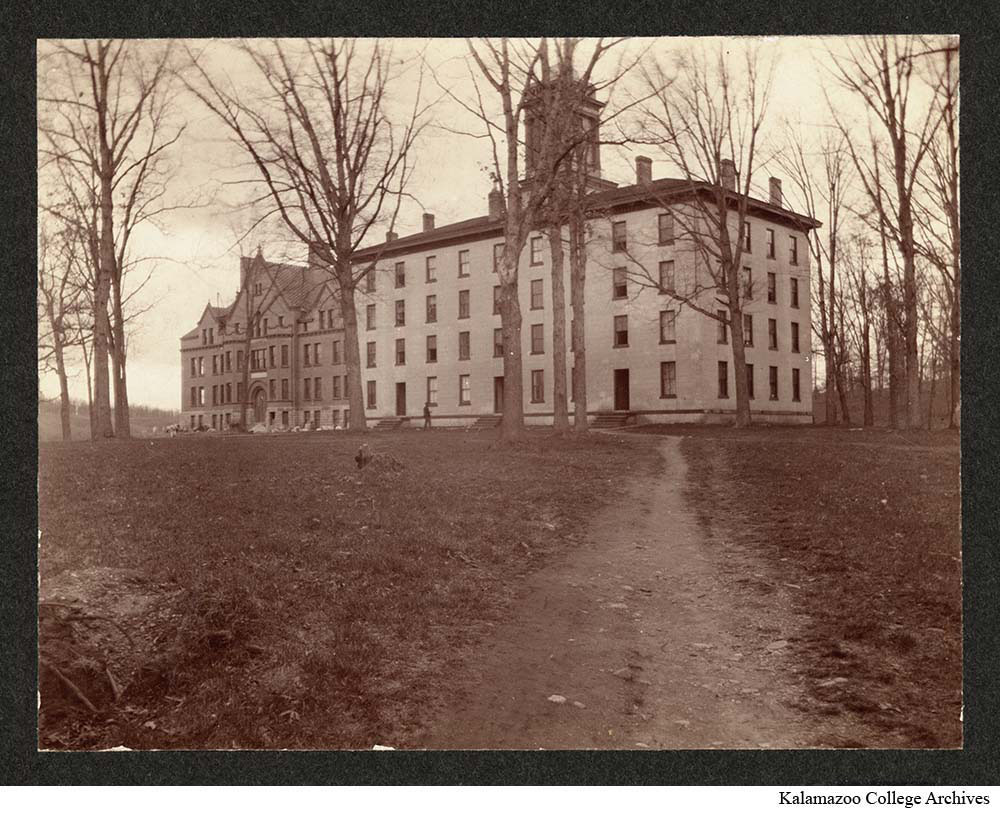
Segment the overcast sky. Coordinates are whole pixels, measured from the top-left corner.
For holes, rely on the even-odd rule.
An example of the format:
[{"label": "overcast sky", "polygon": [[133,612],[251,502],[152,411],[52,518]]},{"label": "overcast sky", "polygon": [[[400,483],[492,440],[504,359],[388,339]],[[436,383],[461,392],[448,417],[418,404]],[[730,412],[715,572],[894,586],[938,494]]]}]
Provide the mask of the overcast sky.
[{"label": "overcast sky", "polygon": [[[197,100],[183,95],[178,98],[177,116],[188,125],[175,153],[180,165],[169,192],[173,199],[203,198],[205,206],[176,211],[162,222],[162,231],[147,225],[133,240],[137,256],[158,258],[145,298],[156,304],[145,316],[131,341],[128,365],[130,403],[179,410],[181,371],[178,338],[192,328],[207,302],[229,304],[238,283],[239,257],[262,245],[266,257],[287,259],[300,254],[286,242],[278,240],[274,230],[262,230],[239,245],[234,243],[249,217],[235,205],[248,195],[247,187],[231,183],[248,175],[233,168],[242,156],[229,140],[225,130]],[[485,213],[489,188],[490,147],[487,141],[451,132],[473,125],[458,104],[443,95],[439,83],[463,98],[471,92],[466,61],[467,48],[464,40],[395,40],[395,54],[401,61],[423,54],[430,71],[423,79],[426,97],[443,97],[433,111],[437,125],[427,128],[416,152],[417,165],[410,191],[417,201],[403,203],[398,231],[401,236],[418,230],[422,211],[434,212],[438,226]],[[827,121],[824,87],[831,93],[837,106],[851,109],[851,101],[833,87],[820,65],[830,47],[840,48],[837,38],[782,37],[759,41],[778,61],[769,111],[771,129],[777,135],[783,118],[799,119],[808,128]],[[189,44],[204,51],[214,70],[226,71],[234,83],[246,83],[251,74],[230,42],[201,40]],[[622,184],[634,183],[633,156],[644,151],[605,146],[602,155],[605,177]],[[664,58],[695,43],[712,46],[712,39],[661,38],[629,41],[621,48],[624,56],[645,50]],[[416,91],[417,69],[409,69],[393,92],[402,103]],[[87,399],[81,364],[70,388],[74,398]],[[773,168],[762,168],[753,175],[756,189],[764,191],[768,175],[782,175]],[[654,178],[678,174],[652,154]],[[42,379],[42,391],[47,397],[59,393],[54,376]],[[747,41],[728,37],[722,42],[739,51]]]}]

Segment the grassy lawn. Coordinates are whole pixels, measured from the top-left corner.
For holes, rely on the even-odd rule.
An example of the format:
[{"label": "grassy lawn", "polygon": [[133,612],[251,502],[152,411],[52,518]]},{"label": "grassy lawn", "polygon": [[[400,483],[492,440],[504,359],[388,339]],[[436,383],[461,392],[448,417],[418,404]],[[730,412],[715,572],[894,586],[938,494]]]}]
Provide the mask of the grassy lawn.
[{"label": "grassy lawn", "polygon": [[682,449],[690,468],[689,496],[704,523],[719,535],[756,549],[770,564],[796,608],[810,623],[791,640],[794,656],[806,679],[809,696],[799,704],[812,714],[833,719],[850,712],[881,734],[884,747],[954,747],[961,744],[960,714],[962,681],[959,438],[957,432],[850,431],[833,428],[754,428],[742,431],[729,428],[649,427],[642,432],[683,434]]},{"label": "grassy lawn", "polygon": [[[518,447],[497,448],[492,433],[438,431],[359,435],[345,434],[209,437],[41,445],[39,467],[42,693],[40,744],[50,748],[149,747],[329,748],[403,744],[431,708],[458,647],[481,635],[502,616],[521,576],[569,545],[594,511],[617,495],[626,472],[655,467],[656,453],[639,441],[593,434],[586,440],[561,439],[539,430]],[[353,458],[361,441],[389,456],[358,472]]]}]

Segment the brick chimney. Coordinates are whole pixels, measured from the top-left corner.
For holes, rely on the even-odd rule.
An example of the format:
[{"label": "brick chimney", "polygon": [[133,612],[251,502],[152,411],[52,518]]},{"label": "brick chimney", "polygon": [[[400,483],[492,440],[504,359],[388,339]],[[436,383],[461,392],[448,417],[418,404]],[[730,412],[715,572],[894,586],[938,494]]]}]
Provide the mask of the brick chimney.
[{"label": "brick chimney", "polygon": [[489,211],[489,218],[492,220],[498,220],[502,217],[504,204],[503,199],[503,195],[499,189],[494,188],[490,192],[488,197]]},{"label": "brick chimney", "polygon": [[650,184],[652,181],[652,160],[644,156],[638,156],[635,158],[636,184]]},{"label": "brick chimney", "polygon": [[736,187],[736,173],[734,161],[730,159],[722,159],[720,163],[720,185],[727,189],[735,191]]},{"label": "brick chimney", "polygon": [[782,182],[780,178],[774,177],[770,177],[769,182],[769,200],[771,204],[779,207],[783,207],[782,192]]},{"label": "brick chimney", "polygon": [[423,213],[423,231],[427,232],[432,230],[435,228],[434,223],[435,219],[433,214],[429,213]]},{"label": "brick chimney", "polygon": [[398,239],[398,235],[395,231],[387,230],[385,235],[385,239],[386,243],[394,241]]}]

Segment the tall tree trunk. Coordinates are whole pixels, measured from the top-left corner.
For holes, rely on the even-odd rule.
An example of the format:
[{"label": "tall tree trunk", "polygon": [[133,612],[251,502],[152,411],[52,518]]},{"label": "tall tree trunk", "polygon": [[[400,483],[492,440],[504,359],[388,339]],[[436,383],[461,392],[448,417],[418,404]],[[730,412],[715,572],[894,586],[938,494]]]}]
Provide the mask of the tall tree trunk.
[{"label": "tall tree trunk", "polygon": [[[339,285],[341,313],[344,333],[344,359],[347,376],[350,417],[349,426],[350,430],[367,430],[365,411],[365,393],[362,386],[355,289],[353,285]],[[336,276],[341,280],[351,278],[350,262],[346,261],[347,271]]]},{"label": "tall tree trunk", "polygon": [[111,294],[112,298],[112,352],[115,425],[116,437],[126,439],[131,438],[129,403],[127,393],[125,323],[122,302],[120,270],[117,270],[112,280]]},{"label": "tall tree trunk", "polygon": [[871,373],[870,322],[867,283],[862,280],[861,303],[862,319],[861,370],[864,403],[863,412],[863,426],[868,427],[874,426]]},{"label": "tall tree trunk", "polygon": [[570,216],[569,223],[572,324],[573,360],[574,431],[578,433],[587,433],[588,423],[585,316],[585,304],[586,256],[584,244],[584,231],[582,218],[577,212]]},{"label": "tall tree trunk", "polygon": [[835,370],[835,364],[832,346],[829,342],[829,338],[827,337],[823,340],[825,364],[825,389],[824,400],[826,425],[835,425],[837,421]]},{"label": "tall tree trunk", "polygon": [[949,321],[949,415],[948,428],[956,427],[958,409],[960,398],[960,305],[959,289],[960,275],[956,270],[957,278],[953,290]]},{"label": "tall tree trunk", "polygon": [[97,428],[96,415],[94,407],[92,383],[91,364],[91,354],[89,350],[89,345],[85,340],[80,343],[84,362],[87,392],[88,417],[90,432],[90,438],[93,440],[97,438]]},{"label": "tall tree trunk", "polygon": [[53,332],[54,340],[54,352],[60,387],[60,411],[62,438],[65,442],[72,438],[70,418],[71,407],[68,386],[68,379],[66,371],[64,350],[60,331]]},{"label": "tall tree trunk", "polygon": [[937,363],[938,358],[937,349],[933,347],[931,357],[931,365],[929,395],[927,411],[926,424],[927,430],[932,430],[934,407],[934,402],[936,387],[936,382],[938,374]]},{"label": "tall tree trunk", "polygon": [[[523,409],[523,370],[521,348],[522,317],[518,297],[517,272],[516,266],[512,274],[509,270],[501,283],[500,302],[504,358],[503,369],[503,413],[501,427],[501,437],[505,440],[514,440],[522,435],[524,426]],[[504,256],[506,261],[506,250]]]},{"label": "tall tree trunk", "polygon": [[556,432],[564,433],[569,430],[568,407],[567,409],[565,303],[565,265],[561,223],[549,227],[548,232],[551,260],[552,311],[553,317],[552,343],[553,347],[553,427]]}]

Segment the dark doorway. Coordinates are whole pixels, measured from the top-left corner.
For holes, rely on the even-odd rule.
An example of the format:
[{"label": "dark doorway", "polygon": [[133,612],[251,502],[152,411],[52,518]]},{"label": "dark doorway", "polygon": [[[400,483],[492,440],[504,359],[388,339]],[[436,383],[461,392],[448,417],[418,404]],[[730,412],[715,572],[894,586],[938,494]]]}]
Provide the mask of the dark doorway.
[{"label": "dark doorway", "polygon": [[407,412],[406,407],[406,382],[396,383],[396,416],[405,416]]},{"label": "dark doorway", "polygon": [[253,404],[253,411],[254,423],[259,424],[264,423],[266,412],[266,399],[264,390],[261,387],[255,394]]},{"label": "dark doorway", "polygon": [[614,410],[619,411],[625,411],[629,410],[629,369],[616,369],[614,372]]},{"label": "dark doorway", "polygon": [[501,376],[497,377],[494,377],[494,414],[503,414],[504,378]]}]

